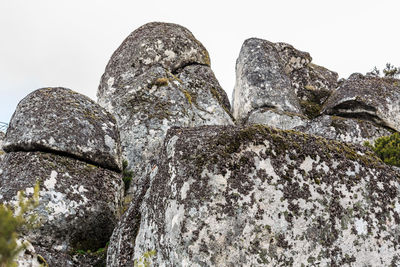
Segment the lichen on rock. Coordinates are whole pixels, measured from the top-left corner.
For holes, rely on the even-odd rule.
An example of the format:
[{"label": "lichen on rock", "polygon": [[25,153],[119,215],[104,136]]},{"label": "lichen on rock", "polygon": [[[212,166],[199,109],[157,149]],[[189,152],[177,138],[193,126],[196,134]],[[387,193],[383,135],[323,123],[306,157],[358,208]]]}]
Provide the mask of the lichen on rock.
[{"label": "lichen on rock", "polygon": [[55,88],[44,88],[36,90],[20,101],[11,119],[6,135],[4,143],[4,150],[8,152],[27,151],[50,151],[74,157],[107,168],[120,171],[122,168],[121,151],[118,128],[114,117],[92,100],[85,96],[65,88],[57,87]]},{"label": "lichen on rock", "polygon": [[208,53],[201,43],[185,28],[176,24],[162,23],[148,23],[131,33],[114,53],[111,58],[102,77],[97,96],[99,104],[104,107],[116,117],[120,131],[124,158],[129,162],[128,167],[134,174],[131,188],[128,191],[129,198],[137,199],[148,182],[145,175],[154,168],[154,161],[157,157],[168,129],[174,126],[187,127],[193,127],[201,125],[233,125],[228,98],[215,77],[210,67]]},{"label": "lichen on rock", "polygon": [[[350,265],[360,266],[367,265],[371,266],[398,264],[400,209],[400,198],[398,190],[400,183],[400,173],[385,165],[368,149],[293,131],[285,131],[257,125],[243,128],[208,126],[191,129],[171,129],[165,141],[150,187],[145,196],[141,206],[130,209],[124,216],[114,232],[108,254],[108,266],[125,266],[147,251],[157,251],[151,262],[156,266],[224,266],[237,265],[260,266],[291,265],[295,266],[315,264],[339,266]],[[127,240],[135,240],[128,244]]]},{"label": "lichen on rock", "polygon": [[295,130],[324,137],[324,138],[336,140],[342,142],[358,144],[362,145],[365,142],[372,142],[380,137],[390,135],[392,132],[387,128],[377,125],[372,122],[364,120],[334,116],[324,115],[307,122],[306,124],[294,127]]},{"label": "lichen on rock", "polygon": [[[57,265],[68,266],[69,253],[75,249],[97,249],[105,246],[119,217],[123,192],[123,186],[121,178],[118,173],[74,159],[53,154],[40,152],[11,152],[6,155],[0,166],[0,203],[14,203],[17,199],[18,192],[22,190],[28,196],[33,193],[33,188],[37,181],[40,185],[39,205],[34,211],[38,218],[39,227],[31,232],[25,233],[24,238],[28,238],[39,254],[46,258],[50,265]],[[55,259],[60,258],[61,262]]]},{"label": "lichen on rock", "polygon": [[365,76],[355,73],[342,83],[340,87],[331,95],[324,105],[322,112],[326,114],[343,116],[345,117],[358,118],[371,121],[380,125],[385,126],[400,132],[400,81],[392,78],[384,78]]}]

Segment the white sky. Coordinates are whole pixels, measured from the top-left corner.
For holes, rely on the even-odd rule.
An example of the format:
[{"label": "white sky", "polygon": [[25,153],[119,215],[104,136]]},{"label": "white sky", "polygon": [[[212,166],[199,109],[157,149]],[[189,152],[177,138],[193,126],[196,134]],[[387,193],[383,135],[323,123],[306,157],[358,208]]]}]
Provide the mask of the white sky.
[{"label": "white sky", "polygon": [[387,61],[400,66],[400,0],[337,0],[333,1],[315,0],[234,1],[202,0],[198,1],[154,0],[127,1],[121,0],[24,0],[0,0],[0,121],[8,122],[19,101],[30,92],[41,87],[56,86],[67,87],[84,94],[96,100],[96,93],[100,78],[110,57],[129,33],[147,22],[158,21],[178,23],[188,28],[209,51],[214,72],[230,98],[235,80],[235,62],[244,39],[256,37],[276,42],[281,41],[294,45],[298,49],[309,52],[313,58],[313,62],[338,72],[341,77],[346,78],[353,72],[365,73],[376,66],[382,69]]}]

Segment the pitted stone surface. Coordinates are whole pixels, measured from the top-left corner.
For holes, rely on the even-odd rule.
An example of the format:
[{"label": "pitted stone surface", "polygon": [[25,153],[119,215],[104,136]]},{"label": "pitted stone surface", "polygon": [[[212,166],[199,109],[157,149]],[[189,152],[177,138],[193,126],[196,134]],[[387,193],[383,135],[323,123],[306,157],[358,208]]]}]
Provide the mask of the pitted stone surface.
[{"label": "pitted stone surface", "polygon": [[384,164],[367,149],[292,131],[283,131],[261,126],[242,128],[206,126],[193,129],[170,129],[157,166],[151,174],[154,178],[139,208],[132,206],[123,217],[113,234],[108,252],[107,266],[130,266],[147,252],[154,251],[155,255],[149,259],[153,266],[306,266],[314,265],[327,266],[395,266],[400,264],[399,252],[400,222],[400,173]]},{"label": "pitted stone surface", "polygon": [[23,151],[50,151],[75,157],[109,169],[118,170],[122,169],[121,151],[119,135],[115,118],[104,109],[87,97],[77,93],[69,89],[60,88],[44,88],[36,90],[27,96],[18,104],[17,108],[12,117],[8,128],[4,145],[4,150],[8,152]]},{"label": "pitted stone surface", "polygon": [[230,111],[231,108],[229,100],[225,92],[221,87],[212,70],[208,66],[198,65],[192,65],[186,67],[177,73],[176,75],[182,86],[188,91],[191,103],[195,110],[196,120],[196,125],[204,125],[209,124],[210,121],[215,121],[215,124],[223,125],[227,125],[231,124],[232,118]]},{"label": "pitted stone surface", "polygon": [[344,116],[374,121],[375,122],[391,128],[400,132],[400,80],[391,78],[383,78],[366,76],[356,73],[350,76],[329,98],[326,102],[322,110],[326,114]]},{"label": "pitted stone surface", "polygon": [[259,124],[266,125],[280,129],[285,130],[293,129],[297,127],[306,126],[308,123],[308,119],[304,116],[287,112],[284,112],[272,109],[265,108],[261,108],[254,111],[250,113],[249,117],[246,121],[246,125]]},{"label": "pitted stone surface", "polygon": [[123,183],[120,174],[74,159],[48,153],[36,152],[8,152],[0,165],[0,203],[7,203],[13,205],[17,200],[18,191],[23,191],[28,198],[32,193],[37,180],[40,184],[39,205],[34,211],[38,218],[39,227],[26,235],[38,253],[46,259],[50,266],[72,266],[72,261],[69,254],[77,249],[94,251],[105,246],[119,217],[123,193]]},{"label": "pitted stone surface", "polygon": [[300,102],[303,113],[310,118],[316,117],[319,113],[322,105],[330,95],[338,86],[338,74],[325,68],[312,63],[311,64],[312,59],[309,53],[297,50],[291,45],[283,43],[275,43],[275,46],[278,51],[285,66],[285,72],[290,78],[292,86]]},{"label": "pitted stone surface", "polygon": [[160,66],[172,72],[191,64],[200,64],[210,66],[209,54],[202,44],[197,40],[189,30],[179,25],[170,23],[151,22],[140,27],[131,33],[114,53],[108,63],[99,88],[98,93],[99,98],[104,97],[110,93],[107,84],[112,80],[115,85],[118,85],[116,89],[120,89],[131,83],[132,79],[144,73],[154,66]]},{"label": "pitted stone surface", "polygon": [[202,125],[234,125],[229,112],[230,106],[226,94],[220,86],[209,66],[208,53],[186,28],[173,24],[151,23],[143,26],[131,34],[115,52],[111,58],[102,77],[98,92],[98,102],[116,117],[120,131],[123,155],[129,163],[128,168],[134,172],[134,179],[128,193],[133,194],[137,197],[148,182],[145,178],[147,173],[155,166],[153,162],[158,155],[167,131],[171,126],[192,127]]},{"label": "pitted stone surface", "polygon": [[285,66],[274,44],[268,41],[254,38],[245,41],[242,47],[236,63],[236,82],[233,94],[233,114],[236,119],[241,122],[247,117],[250,112],[256,109],[265,107],[276,108],[277,110],[301,114],[300,106],[294,90],[292,89],[291,82],[285,71]]},{"label": "pitted stone surface", "polygon": [[323,115],[303,125],[293,128],[295,130],[310,134],[321,136],[328,139],[331,139],[343,142],[358,144],[362,145],[367,141],[373,144],[376,139],[383,136],[387,136],[392,134],[392,132],[385,128],[368,121],[358,119],[346,118],[335,116]]}]

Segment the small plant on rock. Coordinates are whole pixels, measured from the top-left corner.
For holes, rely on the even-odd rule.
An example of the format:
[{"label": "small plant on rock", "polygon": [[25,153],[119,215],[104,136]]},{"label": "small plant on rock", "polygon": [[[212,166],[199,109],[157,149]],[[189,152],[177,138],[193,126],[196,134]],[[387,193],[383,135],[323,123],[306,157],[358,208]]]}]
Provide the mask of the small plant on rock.
[{"label": "small plant on rock", "polygon": [[399,167],[400,167],[400,133],[396,132],[389,136],[386,136],[378,138],[373,146],[367,142],[364,144],[370,147],[386,164],[393,165]]},{"label": "small plant on rock", "polygon": [[12,207],[8,205],[0,204],[0,267],[7,267],[16,266],[15,259],[19,252],[25,248],[24,244],[19,246],[17,240],[22,231],[34,228],[36,225],[37,216],[31,211],[39,205],[39,184],[38,182],[34,188],[34,192],[32,198],[26,198],[22,190],[18,194],[18,202],[16,206]]},{"label": "small plant on rock", "polygon": [[127,160],[123,160],[123,180],[125,188],[125,191],[128,190],[128,189],[133,178],[133,171],[129,170],[128,169],[128,162]]},{"label": "small plant on rock", "polygon": [[[395,78],[399,76],[400,74],[400,67],[396,67],[390,63],[387,63],[385,67],[382,71],[383,77],[388,78]],[[371,71],[367,73],[368,76],[379,77],[381,77],[381,71],[375,66]]]}]

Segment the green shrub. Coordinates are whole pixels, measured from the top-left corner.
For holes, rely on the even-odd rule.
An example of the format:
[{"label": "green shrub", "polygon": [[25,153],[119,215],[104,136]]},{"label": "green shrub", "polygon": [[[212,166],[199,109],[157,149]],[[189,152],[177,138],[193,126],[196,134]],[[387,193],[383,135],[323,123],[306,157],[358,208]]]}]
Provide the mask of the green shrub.
[{"label": "green shrub", "polygon": [[125,189],[125,191],[128,190],[128,189],[133,178],[133,171],[131,171],[127,169],[128,165],[128,161],[126,160],[124,160],[123,163],[123,176],[122,178],[124,183]]},{"label": "green shrub", "polygon": [[[396,67],[390,63],[387,63],[385,67],[382,71],[383,77],[390,78],[395,78],[399,76],[400,76],[400,66],[398,67]],[[371,71],[366,74],[370,76],[381,77],[381,71],[375,66]]]},{"label": "green shrub", "polygon": [[26,198],[21,190],[18,194],[18,203],[14,208],[8,205],[0,204],[0,267],[7,267],[16,266],[14,260],[18,253],[26,247],[23,245],[18,246],[17,239],[19,235],[22,231],[31,229],[36,226],[37,217],[30,212],[39,204],[39,186],[38,182],[34,188],[34,195],[30,198]]},{"label": "green shrub", "polygon": [[400,167],[400,133],[396,132],[389,136],[386,136],[378,138],[373,146],[371,145],[367,142],[365,144],[373,149],[374,152],[387,164],[388,164]]}]

